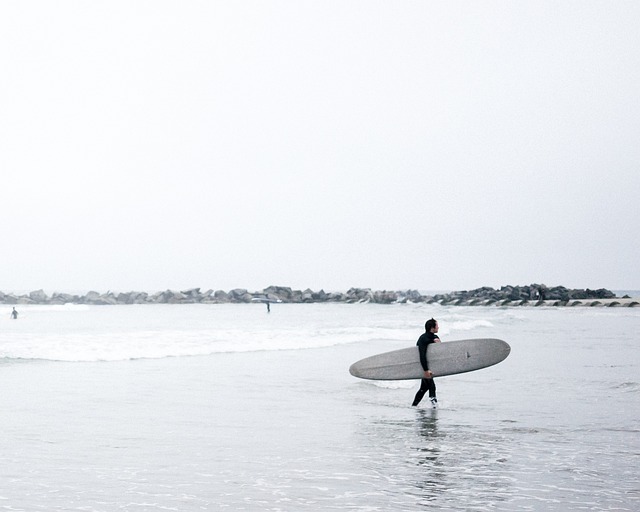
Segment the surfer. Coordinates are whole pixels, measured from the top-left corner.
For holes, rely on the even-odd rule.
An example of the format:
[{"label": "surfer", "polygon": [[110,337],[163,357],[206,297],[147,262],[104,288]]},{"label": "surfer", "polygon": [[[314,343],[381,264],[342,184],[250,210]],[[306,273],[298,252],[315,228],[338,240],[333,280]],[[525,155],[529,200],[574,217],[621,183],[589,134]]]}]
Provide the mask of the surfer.
[{"label": "surfer", "polygon": [[11,318],[13,319],[17,319],[18,315],[18,313],[15,308],[14,306],[13,309],[11,313]]},{"label": "surfer", "polygon": [[425,332],[419,338],[417,342],[421,364],[424,371],[424,375],[422,379],[420,388],[415,396],[412,406],[417,406],[428,391],[432,407],[437,408],[436,387],[432,373],[429,371],[427,357],[427,348],[430,343],[439,343],[440,340],[437,334],[439,328],[438,323],[435,319],[431,318],[425,324]]}]

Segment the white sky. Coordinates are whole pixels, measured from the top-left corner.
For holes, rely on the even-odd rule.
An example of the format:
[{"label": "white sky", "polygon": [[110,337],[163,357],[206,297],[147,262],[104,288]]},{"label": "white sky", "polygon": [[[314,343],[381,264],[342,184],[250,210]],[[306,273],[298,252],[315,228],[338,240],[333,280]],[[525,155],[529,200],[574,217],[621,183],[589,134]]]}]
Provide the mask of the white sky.
[{"label": "white sky", "polygon": [[272,285],[343,291],[353,286],[381,289],[462,289],[534,282],[583,288],[640,289],[640,3],[632,1],[272,1],[5,1],[0,4],[0,163],[3,179],[0,195],[4,227],[0,241],[0,291],[44,289],[50,291],[127,290],[263,288]]}]

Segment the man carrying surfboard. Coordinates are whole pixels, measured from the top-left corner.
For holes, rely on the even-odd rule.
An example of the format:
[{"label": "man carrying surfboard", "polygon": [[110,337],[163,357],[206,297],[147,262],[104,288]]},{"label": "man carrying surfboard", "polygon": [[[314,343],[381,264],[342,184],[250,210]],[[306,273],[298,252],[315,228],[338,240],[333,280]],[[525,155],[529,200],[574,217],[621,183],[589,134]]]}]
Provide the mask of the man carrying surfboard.
[{"label": "man carrying surfboard", "polygon": [[428,391],[432,408],[437,408],[436,387],[432,374],[429,370],[427,358],[427,348],[430,343],[439,343],[441,339],[436,335],[439,329],[438,322],[432,318],[425,323],[425,332],[418,339],[417,344],[419,351],[420,362],[424,371],[424,375],[422,379],[420,388],[415,396],[412,406],[417,406]]}]

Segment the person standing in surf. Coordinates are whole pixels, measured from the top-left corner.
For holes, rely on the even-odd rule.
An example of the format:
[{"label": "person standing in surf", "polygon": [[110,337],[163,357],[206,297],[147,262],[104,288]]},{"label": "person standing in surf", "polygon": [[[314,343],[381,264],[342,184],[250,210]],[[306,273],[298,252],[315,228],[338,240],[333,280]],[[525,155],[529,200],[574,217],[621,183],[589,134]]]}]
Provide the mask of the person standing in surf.
[{"label": "person standing in surf", "polygon": [[430,343],[439,343],[441,339],[436,335],[439,329],[438,322],[432,318],[425,323],[425,332],[419,338],[417,342],[421,364],[424,371],[424,375],[422,379],[420,388],[415,396],[412,406],[417,406],[428,391],[432,408],[437,408],[436,387],[432,374],[429,370],[427,356],[427,348]]}]

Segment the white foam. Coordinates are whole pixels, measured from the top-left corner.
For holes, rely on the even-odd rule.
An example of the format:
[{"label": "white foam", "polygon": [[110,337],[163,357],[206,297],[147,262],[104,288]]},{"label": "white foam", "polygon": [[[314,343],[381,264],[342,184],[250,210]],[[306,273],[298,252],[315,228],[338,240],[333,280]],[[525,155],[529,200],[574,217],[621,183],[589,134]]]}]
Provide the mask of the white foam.
[{"label": "white foam", "polygon": [[495,325],[491,321],[480,319],[468,319],[466,320],[461,320],[449,322],[446,328],[447,332],[466,331],[470,331],[485,327],[487,328],[491,328]]},{"label": "white foam", "polygon": [[[62,361],[113,361],[133,359],[208,355],[218,353],[285,350],[303,350],[384,339],[390,350],[414,344],[422,332],[425,320],[432,316],[433,309],[425,305],[355,305],[333,304],[307,305],[279,304],[273,306],[269,315],[260,304],[197,305],[152,305],[94,306],[69,304],[56,306],[24,306],[19,309],[20,316],[17,321],[10,320],[7,312],[0,341],[0,356],[15,359],[40,359]],[[468,337],[471,332],[492,329],[494,324],[481,309],[465,310],[442,309],[438,314],[443,341]]]},{"label": "white foam", "polygon": [[416,383],[420,382],[416,380],[402,380],[400,381],[370,381],[377,387],[388,389],[407,389],[416,387]]}]

